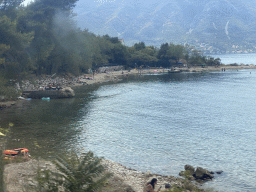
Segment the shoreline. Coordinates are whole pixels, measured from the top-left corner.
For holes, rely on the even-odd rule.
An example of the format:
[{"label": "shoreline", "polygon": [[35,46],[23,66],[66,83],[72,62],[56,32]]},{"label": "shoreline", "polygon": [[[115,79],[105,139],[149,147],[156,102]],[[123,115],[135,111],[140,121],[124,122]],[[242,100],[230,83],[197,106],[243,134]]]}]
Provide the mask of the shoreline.
[{"label": "shoreline", "polygon": [[149,172],[149,171],[145,173],[137,170],[128,168],[118,163],[111,160],[103,159],[102,164],[107,166],[107,170],[112,173],[115,177],[119,177],[125,184],[132,187],[135,192],[144,192],[144,188],[147,182],[151,181],[152,178],[157,178],[158,182],[156,188],[157,189],[161,186],[163,190],[165,188],[165,184],[170,184],[172,187],[175,186],[185,189],[187,184],[191,188],[204,190],[201,188],[202,184],[197,183],[194,181],[189,181],[184,179],[184,178],[168,175],[164,175],[156,174]]},{"label": "shoreline", "polygon": [[[185,180],[183,178],[176,176],[168,176],[156,174],[152,174],[149,172],[145,173],[132,169],[126,167],[116,162],[109,160],[103,159],[102,162],[106,166],[108,171],[113,173],[115,177],[120,179],[125,185],[133,188],[135,192],[143,192],[143,188],[146,182],[150,181],[153,178],[158,178],[157,190],[161,185],[163,190],[166,183],[173,185],[171,186],[175,185],[184,189],[187,184],[194,187],[201,188],[202,185],[193,181],[188,181],[185,185]],[[120,71],[112,71],[105,73],[101,73],[95,74],[93,80],[87,79],[86,77],[92,78],[94,74],[84,74],[78,77],[74,77],[66,81],[66,84],[72,87],[83,86],[97,84],[101,84],[111,82],[117,83],[130,75],[151,74],[163,74],[169,72],[165,69],[147,69],[139,71],[134,69],[129,72],[126,70]],[[7,184],[8,186],[23,185],[28,184],[22,179],[25,179],[27,174],[28,178],[29,184],[32,184],[34,176],[31,176],[31,166],[35,166],[37,164],[32,160],[28,162],[8,165],[5,171],[5,176],[8,175]],[[221,71],[222,67],[217,68],[213,67],[203,68],[190,68],[190,72],[202,72]],[[39,164],[43,169],[48,167],[52,163],[45,161]],[[238,67],[231,67],[225,69],[230,70],[245,69],[240,66]],[[10,106],[14,105],[15,101],[8,101],[9,105]],[[14,170],[19,171],[15,174]],[[16,189],[12,191],[17,191],[17,187]],[[16,181],[20,181],[17,184]],[[42,81],[46,81],[45,79]],[[179,70],[178,68],[175,69]]]},{"label": "shoreline", "polygon": [[[76,81],[74,83],[73,81],[73,86],[88,85],[96,84],[100,84],[108,82],[117,82],[122,80],[130,75],[154,74],[164,74],[169,72],[167,71],[171,69],[152,68],[150,69],[138,69],[140,70],[133,69],[129,71],[127,70],[114,71],[110,71],[106,73],[95,73],[94,78],[92,74],[84,74],[78,77],[76,77]],[[189,68],[185,67],[181,68],[175,68],[175,71],[181,71],[181,73],[186,72],[192,73],[196,73],[200,72],[200,73],[204,72],[221,71],[225,68],[225,70],[231,70],[252,69],[256,69],[256,67],[244,66],[238,65],[240,66],[227,66],[213,67],[209,66],[204,68],[202,67],[193,67]],[[85,77],[93,78],[93,79],[93,80],[86,79]]]},{"label": "shoreline", "polygon": [[[144,192],[144,185],[148,182],[153,178],[157,178],[158,182],[156,188],[157,190],[160,186],[164,189],[166,183],[171,184],[172,188],[175,186],[181,188],[185,191],[206,191],[201,188],[202,184],[197,183],[194,181],[189,181],[179,177],[172,176],[168,176],[156,174],[152,174],[149,172],[145,173],[132,169],[126,167],[116,162],[102,158],[102,165],[105,166],[107,172],[113,173],[113,177],[109,178],[107,183],[102,190],[106,192],[118,191],[119,192]],[[5,165],[4,172],[4,177],[6,188],[9,192],[21,192],[30,188],[37,186],[36,176],[38,169],[43,170],[57,171],[55,165],[51,161],[40,159],[42,160],[38,160],[32,159],[26,162],[18,163],[13,163]]]},{"label": "shoreline", "polygon": [[[135,69],[129,70],[109,71],[105,73],[85,74],[78,76],[59,77],[47,75],[37,76],[39,77],[33,77],[33,80],[23,80],[22,85],[18,85],[19,89],[25,91],[38,90],[43,87],[47,87],[50,84],[55,85],[53,84],[58,84],[64,87],[69,87],[74,88],[79,86],[83,86],[97,84],[101,84],[109,82],[117,83],[127,78],[131,75],[160,74],[167,74],[170,69],[156,68],[152,68],[150,69],[141,69],[137,70]],[[189,68],[185,67],[181,68],[175,68],[175,71],[181,71],[181,73],[187,72],[190,73],[200,73],[218,71],[222,71],[223,69],[228,70],[256,69],[256,66],[253,67],[245,65],[232,66],[228,65],[216,67],[209,66],[205,67],[193,67]],[[3,101],[0,100],[0,110],[2,109],[11,107],[15,105],[19,99]]]}]

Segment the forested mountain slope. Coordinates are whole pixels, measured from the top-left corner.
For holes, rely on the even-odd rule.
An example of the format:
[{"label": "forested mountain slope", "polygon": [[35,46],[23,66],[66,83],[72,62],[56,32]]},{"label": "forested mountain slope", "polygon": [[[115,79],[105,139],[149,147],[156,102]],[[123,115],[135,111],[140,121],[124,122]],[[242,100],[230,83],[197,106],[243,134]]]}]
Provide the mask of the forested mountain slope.
[{"label": "forested mountain slope", "polygon": [[255,43],[256,19],[256,2],[252,0],[162,0],[155,1],[151,0],[125,0],[113,0],[93,2],[89,3],[85,1],[79,0],[74,11],[78,14],[76,19],[79,27],[86,28],[99,35],[108,34],[112,36],[117,36],[124,39],[127,45],[131,45],[135,42],[141,41],[158,46],[165,42],[183,43],[187,42],[193,44],[196,39],[201,43],[206,43],[214,47],[227,50],[233,45],[247,46],[248,49],[253,48]]}]

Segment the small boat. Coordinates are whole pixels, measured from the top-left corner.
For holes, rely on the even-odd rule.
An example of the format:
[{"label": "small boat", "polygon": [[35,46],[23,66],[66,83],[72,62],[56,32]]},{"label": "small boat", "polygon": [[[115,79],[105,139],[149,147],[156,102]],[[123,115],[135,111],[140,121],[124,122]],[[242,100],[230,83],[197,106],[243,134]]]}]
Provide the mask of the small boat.
[{"label": "small boat", "polygon": [[50,97],[43,97],[40,99],[45,100],[50,100]]},{"label": "small boat", "polygon": [[3,153],[7,156],[8,155],[15,156],[20,154],[24,155],[28,154],[28,151],[30,151],[26,148],[16,148],[18,149],[4,150]]}]

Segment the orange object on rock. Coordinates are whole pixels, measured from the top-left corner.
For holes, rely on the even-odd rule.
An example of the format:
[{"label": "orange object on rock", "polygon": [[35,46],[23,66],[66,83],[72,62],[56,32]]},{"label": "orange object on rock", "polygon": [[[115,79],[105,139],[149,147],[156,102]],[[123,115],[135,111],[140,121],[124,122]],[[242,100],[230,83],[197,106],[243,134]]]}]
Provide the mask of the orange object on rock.
[{"label": "orange object on rock", "polygon": [[15,156],[16,155],[23,154],[23,155],[27,153],[29,150],[26,148],[19,148],[17,149],[6,150],[2,152],[6,155],[10,155]]}]

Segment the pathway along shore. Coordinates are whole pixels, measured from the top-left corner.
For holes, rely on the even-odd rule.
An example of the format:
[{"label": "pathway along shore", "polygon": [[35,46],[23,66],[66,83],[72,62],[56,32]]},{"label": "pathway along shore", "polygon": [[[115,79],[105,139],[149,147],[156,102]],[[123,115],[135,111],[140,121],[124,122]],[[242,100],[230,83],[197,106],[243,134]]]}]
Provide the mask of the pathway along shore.
[{"label": "pathway along shore", "polygon": [[[133,191],[138,192],[142,192],[146,182],[150,181],[153,178],[157,178],[159,182],[158,183],[158,187],[162,186],[163,190],[166,183],[182,188],[184,192],[185,191],[204,191],[198,188],[200,184],[194,182],[188,181],[178,177],[158,175],[149,173],[144,173],[131,169],[125,167],[118,163],[108,160],[103,159],[102,163],[106,166],[108,171],[113,173],[113,177],[109,181],[108,183],[103,189],[104,192],[112,192],[116,191],[121,192],[131,192]],[[54,170],[56,169],[52,163],[47,161],[41,161],[31,160],[27,162],[19,163],[9,164],[5,166],[5,173],[4,171],[6,187],[9,192],[19,192],[25,191],[32,186],[36,186],[35,178],[38,167],[42,170],[43,169],[47,169]],[[68,79],[60,78],[56,80],[59,80],[63,86],[69,86],[71,87],[76,86],[89,85],[97,83],[99,84],[111,81],[113,82],[117,82],[130,75],[134,75],[139,73],[143,74],[152,73],[165,73],[168,71],[165,69],[149,69],[151,70],[112,71],[105,73],[101,73],[93,75],[91,74],[85,74],[81,76]],[[53,82],[57,79],[56,78],[45,77],[37,81],[38,85],[36,85],[26,82],[27,89],[37,88],[37,86],[43,86]],[[198,72],[217,71],[221,71],[223,67],[216,68],[214,67],[209,67],[207,68],[190,68],[188,72]],[[245,66],[225,66],[226,69],[251,69],[251,67]],[[0,102],[0,105],[4,105],[6,103],[7,106],[12,106],[16,102]]]}]

